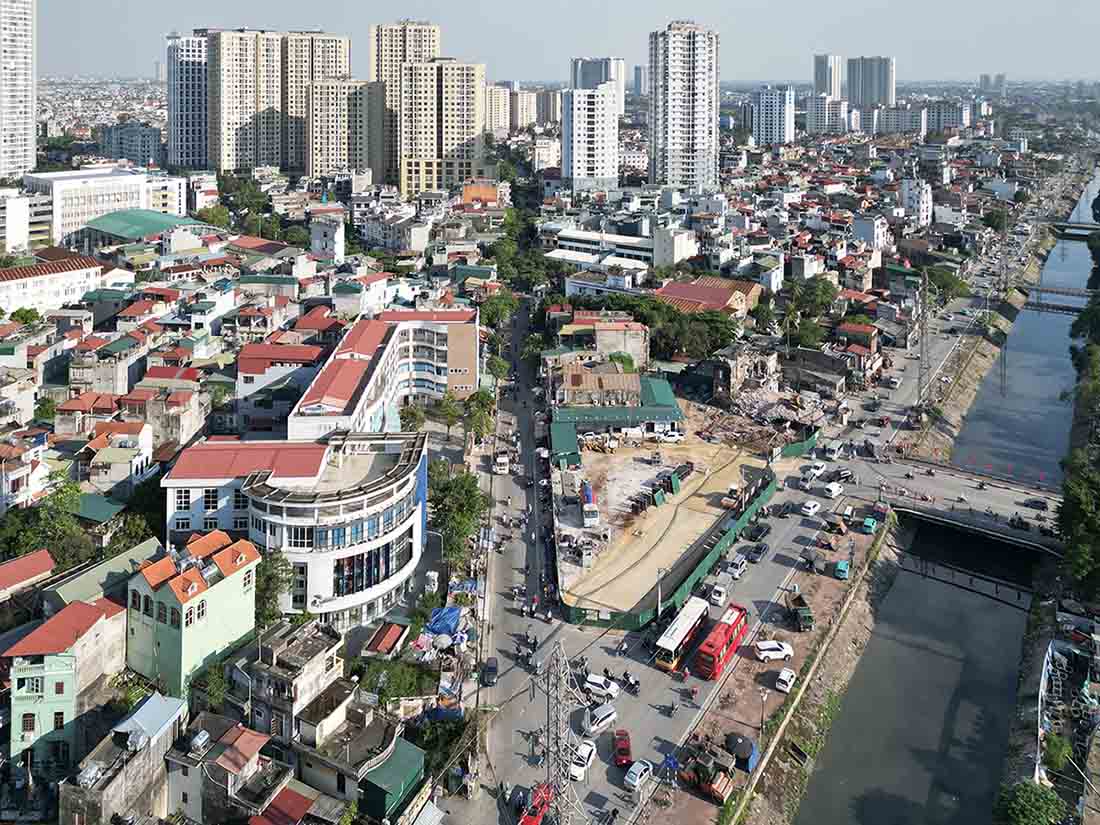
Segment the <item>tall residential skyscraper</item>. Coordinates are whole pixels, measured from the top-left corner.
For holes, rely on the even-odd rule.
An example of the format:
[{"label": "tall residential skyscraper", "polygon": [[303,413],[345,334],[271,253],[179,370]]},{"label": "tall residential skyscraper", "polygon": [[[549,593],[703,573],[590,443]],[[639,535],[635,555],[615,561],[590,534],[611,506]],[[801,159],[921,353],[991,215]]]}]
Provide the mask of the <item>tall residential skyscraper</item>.
[{"label": "tall residential skyscraper", "polygon": [[228,171],[265,166],[279,166],[282,161],[283,143],[282,46],[283,34],[276,32],[247,30],[217,31],[209,32],[207,48],[208,70],[208,161],[215,171]]},{"label": "tall residential skyscraper", "polygon": [[896,62],[894,57],[860,57],[848,59],[848,100],[853,107],[868,108],[878,105],[887,106],[894,106],[896,102]]},{"label": "tall residential skyscraper", "polygon": [[562,119],[562,92],[558,90],[541,90],[537,92],[536,109],[536,119],[539,124],[547,124],[560,123]]},{"label": "tall residential skyscraper", "polygon": [[510,93],[510,130],[517,131],[532,126],[537,122],[537,92],[522,90]]},{"label": "tall residential skyscraper", "polygon": [[814,56],[814,95],[825,94],[833,98],[841,98],[842,80],[841,76],[842,70],[841,57],[836,55],[820,54]]},{"label": "tall residential skyscraper", "polygon": [[809,98],[806,105],[807,110],[806,131],[810,134],[844,133],[849,130],[848,102],[843,99],[834,98],[824,94],[818,94]]},{"label": "tall residential skyscraper", "polygon": [[347,78],[350,74],[351,38],[320,32],[288,32],[282,38],[281,75],[284,116],[282,152],[282,167],[287,170],[302,171],[306,168],[306,124],[309,106],[309,84],[331,78]]},{"label": "tall residential skyscraper", "polygon": [[404,63],[401,68],[398,122],[400,170],[399,178],[402,195],[411,196],[428,189],[448,189],[470,178],[484,174],[484,126],[485,68],[483,64],[463,63],[451,58],[436,58],[428,61]]},{"label": "tall residential skyscraper", "polygon": [[195,29],[190,36],[173,32],[167,36],[167,162],[170,166],[188,169],[205,169],[208,165],[208,94],[207,29]]},{"label": "tall residential skyscraper", "polygon": [[36,79],[36,0],[0,0],[0,64],[4,68],[0,75],[0,177],[17,177],[36,167],[36,136],[37,114]]},{"label": "tall residential skyscraper", "polygon": [[652,91],[649,103],[650,153],[650,180],[655,183],[693,187],[718,186],[719,34],[689,21],[673,21],[664,30],[651,33],[649,39],[649,72]]},{"label": "tall residential skyscraper", "polygon": [[398,113],[401,106],[402,65],[409,63],[421,63],[440,57],[440,30],[438,26],[425,21],[403,20],[393,24],[373,25],[369,28],[370,52],[369,80],[385,83],[385,102],[382,121],[380,125],[382,136],[380,143],[382,156],[370,159],[376,182],[398,183],[400,173]]},{"label": "tall residential skyscraper", "polygon": [[310,83],[307,88],[307,117],[305,127],[305,173],[312,178],[346,170],[361,171],[369,168],[370,140],[374,137],[370,128],[371,118],[380,119],[384,103],[384,87],[381,83],[343,78],[328,78]]},{"label": "tall residential skyscraper", "polygon": [[618,183],[619,157],[618,134],[618,89],[613,81],[607,81],[594,89],[574,88],[563,92],[562,145],[562,162],[561,171],[563,182],[575,191],[614,188]]},{"label": "tall residential skyscraper", "polygon": [[616,98],[615,102],[617,115],[622,115],[625,111],[625,61],[621,58],[612,57],[594,58],[578,57],[571,60],[570,87],[574,89],[595,89],[605,82],[614,83]]},{"label": "tall residential skyscraper", "polygon": [[485,92],[485,115],[486,119],[485,126],[486,130],[491,132],[500,131],[508,131],[511,127],[511,92],[503,86],[497,85],[487,85]]},{"label": "tall residential skyscraper", "polygon": [[792,142],[795,136],[794,117],[794,90],[792,86],[786,85],[777,87],[765,86],[753,93],[753,137],[758,145],[767,145],[784,144]]},{"label": "tall residential skyscraper", "polygon": [[647,67],[643,65],[636,65],[634,68],[634,94],[637,96],[645,96],[649,94],[648,81],[648,76]]}]

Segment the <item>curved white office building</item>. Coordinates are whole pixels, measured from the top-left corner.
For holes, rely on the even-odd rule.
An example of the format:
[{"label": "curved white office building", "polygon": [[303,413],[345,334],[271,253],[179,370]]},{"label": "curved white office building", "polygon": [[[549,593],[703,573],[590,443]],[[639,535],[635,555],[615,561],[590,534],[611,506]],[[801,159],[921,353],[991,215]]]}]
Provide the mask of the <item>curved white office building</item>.
[{"label": "curved white office building", "polygon": [[427,476],[427,437],[419,433],[332,433],[324,443],[207,440],[185,450],[161,484],[167,490],[169,542],[183,545],[192,532],[219,529],[246,534],[262,551],[282,551],[293,565],[294,577],[283,607],[285,613],[308,611],[342,632],[380,617],[405,594],[422,553],[426,520]]}]

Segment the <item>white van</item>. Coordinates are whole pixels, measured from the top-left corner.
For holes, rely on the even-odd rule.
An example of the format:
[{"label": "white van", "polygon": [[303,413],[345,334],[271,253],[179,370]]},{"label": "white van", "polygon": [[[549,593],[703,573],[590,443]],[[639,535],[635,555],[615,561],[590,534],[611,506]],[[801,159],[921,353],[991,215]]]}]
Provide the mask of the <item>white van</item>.
[{"label": "white van", "polygon": [[838,498],[843,492],[843,488],[839,483],[833,482],[825,486],[824,491],[827,498],[832,499]]},{"label": "white van", "polygon": [[586,709],[584,717],[584,731],[586,736],[596,736],[613,727],[617,722],[617,712],[612,704],[608,703],[599,706],[594,709]]},{"label": "white van", "polygon": [[839,443],[835,441],[826,444],[824,450],[824,454],[827,460],[834,461],[838,459],[840,455],[841,447]]}]

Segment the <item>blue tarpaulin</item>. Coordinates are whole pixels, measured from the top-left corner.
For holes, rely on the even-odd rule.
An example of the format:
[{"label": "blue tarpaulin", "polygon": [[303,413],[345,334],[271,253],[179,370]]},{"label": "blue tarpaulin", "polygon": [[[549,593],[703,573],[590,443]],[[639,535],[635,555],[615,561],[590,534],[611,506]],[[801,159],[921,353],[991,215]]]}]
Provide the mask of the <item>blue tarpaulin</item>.
[{"label": "blue tarpaulin", "polygon": [[425,628],[428,632],[438,635],[443,634],[454,636],[458,628],[461,612],[459,607],[433,608],[430,620]]}]

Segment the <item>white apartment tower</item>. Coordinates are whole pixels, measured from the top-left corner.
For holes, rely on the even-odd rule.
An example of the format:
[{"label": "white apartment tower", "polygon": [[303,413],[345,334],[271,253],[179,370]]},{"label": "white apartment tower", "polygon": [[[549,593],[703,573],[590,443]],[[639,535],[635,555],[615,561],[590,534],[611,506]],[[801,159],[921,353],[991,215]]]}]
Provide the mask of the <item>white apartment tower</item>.
[{"label": "white apartment tower", "polygon": [[574,89],[597,89],[602,83],[610,82],[614,84],[616,99],[616,115],[622,115],[625,111],[625,62],[622,58],[610,57],[595,58],[580,57],[571,59],[570,87]]},{"label": "white apartment tower", "polygon": [[369,81],[385,83],[383,119],[380,125],[382,155],[371,159],[375,182],[398,183],[400,170],[398,115],[401,104],[402,65],[409,63],[422,63],[440,57],[440,30],[438,26],[425,21],[403,20],[393,24],[373,25],[369,29],[370,49]]},{"label": "white apartment tower", "polygon": [[757,145],[780,145],[793,142],[795,138],[794,115],[794,90],[792,86],[786,85],[777,87],[765,86],[753,93],[753,136]]},{"label": "white apartment tower", "polygon": [[36,90],[36,0],[0,0],[0,54],[3,70],[0,74],[0,177],[16,177],[36,167],[37,96]]},{"label": "white apartment tower", "polygon": [[916,178],[904,178],[901,182],[899,194],[899,200],[907,215],[915,218],[919,226],[925,227],[931,224],[933,215],[933,195],[931,185],[923,180]]},{"label": "white apartment tower", "polygon": [[370,128],[371,119],[381,117],[384,100],[383,84],[345,78],[329,78],[310,83],[307,89],[305,172],[310,179],[343,171],[361,171],[369,168],[370,141],[374,136]]},{"label": "white apartment tower", "polygon": [[811,97],[807,102],[807,134],[837,134],[849,131],[849,119],[848,104],[846,100],[834,98],[826,94],[818,94]]},{"label": "white apartment tower", "polygon": [[814,55],[814,95],[825,94],[837,99],[841,98],[842,82],[842,60],[840,56],[824,54]]},{"label": "white apartment tower", "polygon": [[663,30],[650,33],[649,41],[649,76],[651,92],[649,104],[650,156],[650,180],[654,183],[700,188],[718,186],[719,34],[689,21],[673,21]]},{"label": "white apartment tower", "polygon": [[[350,38],[321,32],[296,32],[286,32],[281,41],[281,76],[283,101],[282,168],[302,172],[307,166],[307,148],[306,125],[308,116],[310,84],[331,78],[345,78],[350,75],[351,43]],[[341,137],[333,135],[332,142],[338,142]]]},{"label": "white apartment tower", "polygon": [[859,108],[869,108],[875,106],[893,107],[896,102],[896,60],[892,57],[860,57],[848,59],[848,99],[851,106]]},{"label": "white apartment tower", "polygon": [[619,156],[618,125],[618,90],[613,80],[599,85],[596,89],[571,88],[563,93],[562,152],[561,174],[564,183],[575,191],[612,189],[618,185]]},{"label": "white apartment tower", "polygon": [[486,130],[491,132],[500,131],[508,131],[511,127],[511,93],[506,87],[497,85],[486,85],[485,95]]},{"label": "white apartment tower", "polygon": [[191,35],[169,34],[167,52],[167,163],[171,166],[189,169],[205,169],[208,164],[208,131],[207,29],[195,29]]},{"label": "white apartment tower", "polygon": [[399,183],[402,195],[413,196],[424,190],[446,190],[483,173],[485,110],[485,68],[483,64],[463,63],[451,58],[437,58],[429,61],[404,63],[401,70],[398,122],[400,170]]},{"label": "white apartment tower", "polygon": [[277,32],[246,30],[210,31],[207,46],[208,74],[208,163],[218,172],[281,165],[283,145],[282,45],[283,35]]},{"label": "white apartment tower", "polygon": [[519,90],[510,92],[510,127],[513,132],[535,125],[537,121],[537,93],[533,91]]}]

